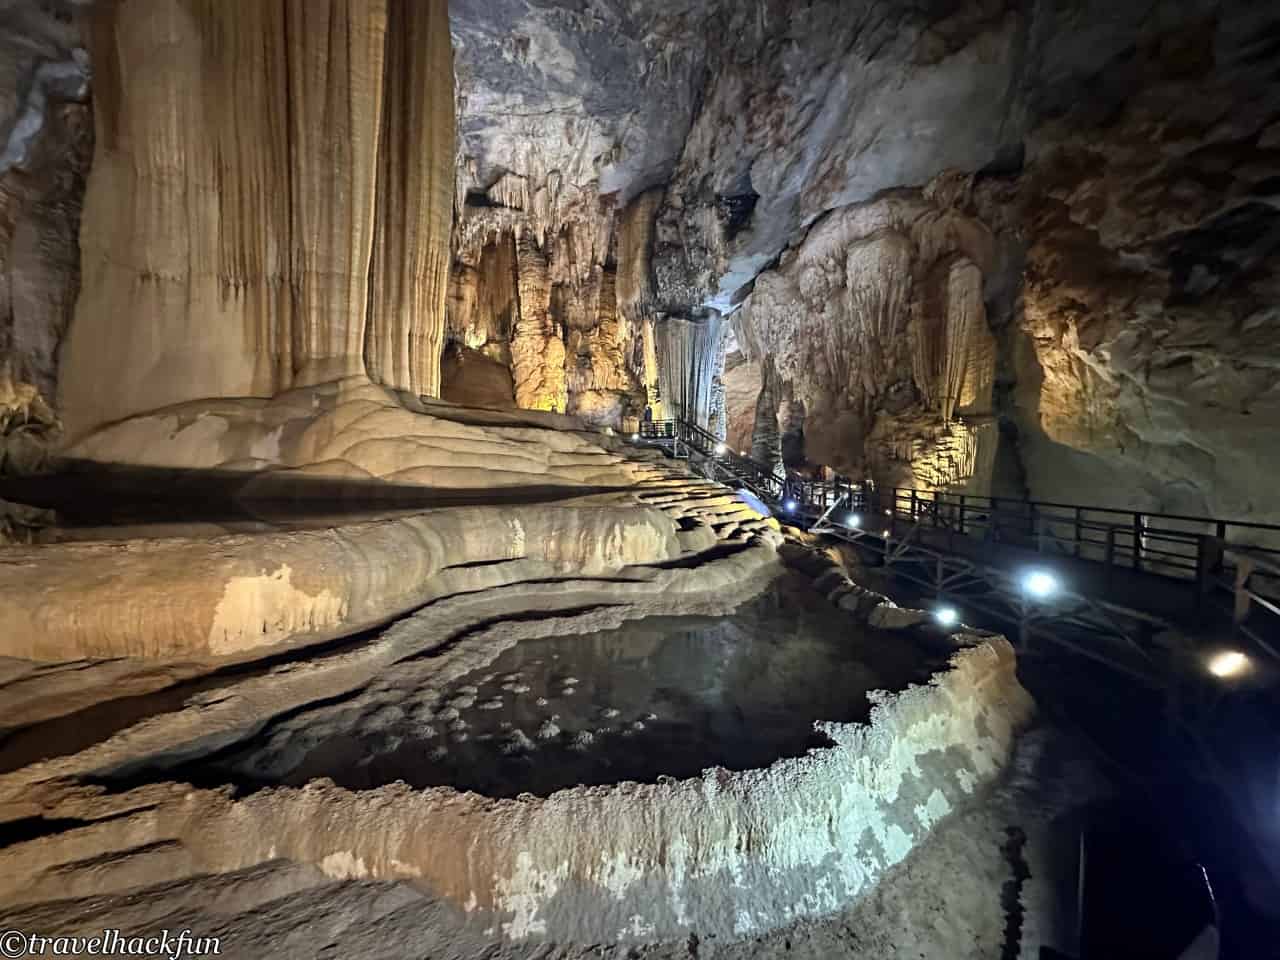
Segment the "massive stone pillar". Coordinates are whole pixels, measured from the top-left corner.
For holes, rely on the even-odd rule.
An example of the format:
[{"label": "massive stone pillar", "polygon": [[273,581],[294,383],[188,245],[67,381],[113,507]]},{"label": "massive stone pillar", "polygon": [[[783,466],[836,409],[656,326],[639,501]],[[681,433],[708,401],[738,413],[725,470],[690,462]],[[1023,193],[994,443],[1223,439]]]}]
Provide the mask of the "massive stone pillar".
[{"label": "massive stone pillar", "polygon": [[452,190],[444,182],[452,168],[452,80],[445,0],[191,0],[106,0],[95,9],[92,45],[97,136],[81,231],[82,289],[62,358],[60,388],[68,435],[73,438],[100,424],[178,402],[215,397],[266,396],[288,387],[364,372],[366,349],[377,380],[420,392],[437,391]]},{"label": "massive stone pillar", "polygon": [[440,392],[440,359],[444,336],[452,219],[455,127],[452,56],[446,0],[390,0],[387,31],[383,123],[379,162],[370,319],[365,357],[371,379],[421,395],[437,396]]}]

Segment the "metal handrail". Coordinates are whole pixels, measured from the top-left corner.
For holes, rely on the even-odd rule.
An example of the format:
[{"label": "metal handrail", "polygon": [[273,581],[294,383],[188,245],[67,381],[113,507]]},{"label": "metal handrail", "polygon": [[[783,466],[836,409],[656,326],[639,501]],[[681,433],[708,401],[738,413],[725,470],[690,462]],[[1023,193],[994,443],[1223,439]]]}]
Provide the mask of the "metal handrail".
[{"label": "metal handrail", "polygon": [[[839,476],[821,482],[792,476],[780,480],[770,467],[731,450],[716,451],[721,441],[709,430],[680,419],[642,422],[640,432],[646,439],[677,440],[716,462],[764,499],[779,502],[795,500],[795,513],[805,517],[820,514],[843,501],[854,511],[882,510],[887,506],[891,515],[963,535],[1005,541],[1108,565],[1121,565],[1166,577],[1203,579],[1207,573],[1221,570],[1223,548],[1242,545],[1280,560],[1280,548],[1241,540],[1257,532],[1273,534],[1280,545],[1280,525],[1206,517],[1127,510],[1122,508],[895,488],[880,489]],[[1194,524],[1201,530],[1177,530],[1173,524]]]},{"label": "metal handrail", "polygon": [[803,515],[821,513],[859,485],[847,478],[838,476],[828,481],[809,480],[791,476],[781,479],[771,467],[726,447],[718,437],[699,425],[675,419],[641,422],[639,435],[647,440],[680,442],[708,458],[713,458],[722,470],[740,481],[749,489],[766,500],[778,503],[795,500],[795,512]]},{"label": "metal handrail", "polygon": [[[820,481],[777,476],[772,468],[728,448],[709,430],[682,420],[642,422],[639,434],[647,439],[674,443],[677,456],[681,445],[702,455],[714,479],[721,473],[800,520],[817,521],[817,529],[837,530],[848,524],[874,534],[886,526],[885,537],[903,521],[912,525],[905,538],[896,533],[893,538],[900,548],[923,530],[936,530],[948,537],[944,550],[956,550],[952,536],[989,541],[1102,565],[1123,567],[1162,578],[1194,582],[1201,601],[1223,588],[1234,592],[1237,611],[1262,608],[1276,613],[1280,606],[1248,585],[1249,574],[1227,560],[1247,549],[1255,559],[1249,566],[1271,568],[1252,575],[1265,578],[1280,570],[1280,525],[1128,510],[1119,508],[897,488],[881,489],[840,476]],[[1239,538],[1259,532],[1274,535],[1277,546],[1250,543]],[[1238,611],[1235,626],[1244,635],[1257,638]],[[1175,524],[1191,524],[1201,529],[1176,529]],[[838,508],[846,508],[848,513],[832,514]]]}]

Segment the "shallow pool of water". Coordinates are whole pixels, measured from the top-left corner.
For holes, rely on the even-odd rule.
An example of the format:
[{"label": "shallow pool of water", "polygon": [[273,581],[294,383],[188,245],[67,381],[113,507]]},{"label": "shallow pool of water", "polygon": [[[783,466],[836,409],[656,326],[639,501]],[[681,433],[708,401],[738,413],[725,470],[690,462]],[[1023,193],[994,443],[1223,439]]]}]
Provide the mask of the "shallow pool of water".
[{"label": "shallow pool of water", "polygon": [[[812,729],[815,720],[857,721],[869,716],[868,690],[895,689],[926,680],[934,667],[907,638],[857,627],[796,576],[787,576],[730,616],[718,618],[652,618],[603,633],[520,641],[487,666],[432,694],[432,700],[389,703],[375,713],[350,714],[350,723],[333,728],[332,712],[324,725],[333,732],[305,749],[278,782],[298,784],[323,776],[356,790],[402,780],[415,787],[445,785],[495,796],[543,795],[565,787],[693,776],[715,765],[737,770],[766,766],[778,757],[798,755],[826,741]],[[269,729],[230,759],[235,769],[252,769],[264,753],[281,749],[281,735]]]}]

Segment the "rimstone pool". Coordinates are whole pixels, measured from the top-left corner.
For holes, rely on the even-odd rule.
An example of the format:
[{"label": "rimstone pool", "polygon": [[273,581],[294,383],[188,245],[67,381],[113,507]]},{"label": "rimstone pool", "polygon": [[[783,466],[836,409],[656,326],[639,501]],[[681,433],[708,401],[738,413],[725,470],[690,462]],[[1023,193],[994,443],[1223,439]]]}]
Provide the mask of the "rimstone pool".
[{"label": "rimstone pool", "polygon": [[726,617],[660,617],[628,623],[610,631],[523,640],[447,685],[392,686],[287,717],[218,759],[216,764],[242,785],[299,784],[324,777],[347,789],[364,790],[399,781],[416,788],[448,786],[496,797],[549,794],[573,786],[692,777],[713,766],[738,771],[767,766],[779,757],[794,757],[830,742],[814,729],[814,721],[854,722],[868,719],[870,690],[896,691],[925,680],[946,662],[928,658],[906,637],[859,626],[823,601],[800,575],[789,574]]}]

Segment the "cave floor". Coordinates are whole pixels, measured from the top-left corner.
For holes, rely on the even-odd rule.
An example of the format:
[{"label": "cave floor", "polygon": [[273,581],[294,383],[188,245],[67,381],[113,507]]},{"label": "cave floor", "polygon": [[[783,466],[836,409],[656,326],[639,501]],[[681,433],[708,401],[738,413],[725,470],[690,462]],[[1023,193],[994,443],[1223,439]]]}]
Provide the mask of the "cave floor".
[{"label": "cave floor", "polygon": [[[95,820],[133,796],[165,795],[174,783],[246,793],[326,777],[360,792],[400,778],[417,787],[449,782],[504,797],[525,789],[545,793],[570,784],[686,776],[710,762],[741,770],[811,749],[812,719],[857,723],[867,718],[866,692],[918,682],[944,664],[866,629],[858,657],[840,652],[851,622],[791,574],[780,576],[774,549],[755,542],[721,492],[658,485],[647,500],[676,519],[683,557],[631,568],[623,575],[568,573],[520,558],[459,566],[449,594],[410,615],[215,667],[207,661],[106,659],[39,665],[16,660],[0,662],[0,775],[10,782],[8,803],[58,810],[68,789]],[[1005,775],[945,818],[850,907],[746,939],[713,932],[635,946],[499,940],[458,917],[457,902],[434,897],[420,884],[336,876],[327,863],[274,855],[245,867],[194,870],[176,845],[120,849],[70,865],[65,893],[6,910],[6,926],[74,932],[163,926],[225,937],[225,955],[538,958],[607,956],[698,957],[1037,957],[1040,943],[1061,943],[1075,867],[1071,813],[1100,789],[1088,758],[1054,729],[1039,727],[1021,737]],[[416,684],[427,690],[453,746],[474,753],[462,769],[421,764],[424,741],[403,740],[396,697]],[[538,784],[493,774],[538,739],[545,722],[559,728],[552,738],[565,749]],[[573,750],[583,731],[624,742],[623,722],[655,737],[649,749],[633,748],[620,770],[593,764],[609,752]],[[15,822],[7,841],[59,842],[77,826],[53,813]],[[647,651],[613,690],[591,680],[622,649]],[[352,732],[329,720],[353,702],[364,728]],[[564,667],[555,664],[585,633],[592,642]],[[144,884],[117,879],[114,891],[101,889],[99,876],[135,874]],[[838,703],[822,696],[823,687],[857,692]],[[575,503],[609,502],[592,491],[576,491]],[[760,607],[752,601],[768,583],[778,593]],[[572,704],[542,715],[568,687]],[[86,786],[107,791],[101,800],[78,795]],[[664,742],[662,723],[674,719],[681,725]],[[692,741],[686,756],[671,746]],[[272,515],[271,526],[295,522]]]},{"label": "cave floor", "polygon": [[1022,736],[1010,769],[983,801],[946,819],[923,845],[890,870],[870,893],[845,910],[743,940],[693,935],[676,942],[642,945],[499,944],[457,923],[451,906],[401,883],[336,881],[313,867],[278,861],[226,874],[191,878],[138,896],[99,897],[43,904],[7,911],[4,924],[26,929],[145,928],[162,918],[166,926],[224,938],[224,953],[232,956],[430,958],[486,958],[492,960],[565,960],[599,957],[689,958],[883,958],[1035,960],[1042,942],[1064,942],[1073,919],[1063,908],[1073,893],[1076,837],[1071,812],[1100,788],[1091,760],[1074,740],[1057,729],[1039,727]]}]

